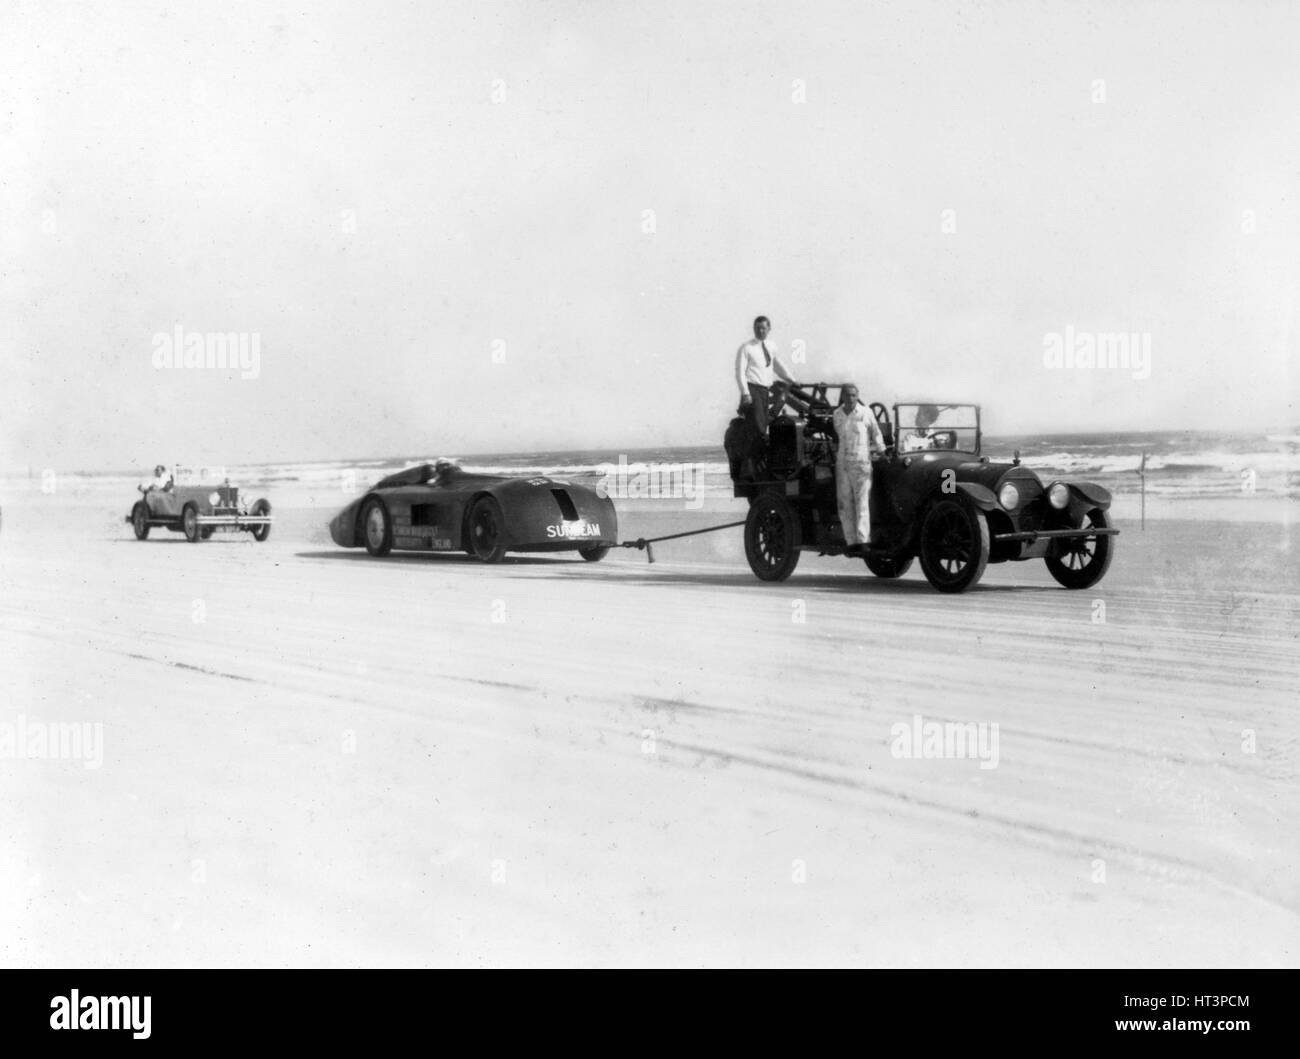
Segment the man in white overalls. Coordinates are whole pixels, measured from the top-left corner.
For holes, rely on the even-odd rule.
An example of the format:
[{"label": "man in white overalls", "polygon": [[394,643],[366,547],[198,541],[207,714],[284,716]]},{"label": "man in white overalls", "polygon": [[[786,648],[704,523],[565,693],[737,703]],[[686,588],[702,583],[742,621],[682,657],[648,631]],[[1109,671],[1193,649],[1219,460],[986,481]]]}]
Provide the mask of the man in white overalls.
[{"label": "man in white overalls", "polygon": [[869,408],[860,402],[857,386],[846,383],[841,392],[841,405],[833,412],[833,422],[838,438],[835,470],[837,506],[848,555],[863,555],[870,538],[869,494],[872,482],[872,460],[884,454],[885,444],[881,430]]}]

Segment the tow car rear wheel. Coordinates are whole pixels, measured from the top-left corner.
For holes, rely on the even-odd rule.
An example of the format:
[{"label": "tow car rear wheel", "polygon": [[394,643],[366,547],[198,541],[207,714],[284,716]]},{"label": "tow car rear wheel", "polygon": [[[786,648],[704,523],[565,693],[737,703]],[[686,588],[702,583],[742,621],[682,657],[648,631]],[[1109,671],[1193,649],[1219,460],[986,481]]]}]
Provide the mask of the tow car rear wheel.
[{"label": "tow car rear wheel", "polygon": [[[249,512],[255,516],[271,516],[271,506],[266,499],[258,499]],[[268,523],[254,527],[250,530],[256,542],[263,542],[268,538],[272,526]]]},{"label": "tow car rear wheel", "polygon": [[607,556],[610,550],[610,546],[606,545],[598,545],[579,549],[579,553],[583,559],[589,562],[598,562]]},{"label": "tow car rear wheel", "polygon": [[[1051,574],[1062,586],[1072,589],[1081,589],[1089,587],[1101,580],[1108,570],[1113,554],[1110,535],[1062,539],[1054,542],[1052,553],[1044,559]],[[1106,511],[1095,509],[1086,515],[1080,528],[1107,529],[1110,525]]]},{"label": "tow car rear wheel", "polygon": [[899,558],[878,556],[866,556],[865,561],[866,565],[871,572],[878,577],[892,579],[900,577],[908,571],[912,565],[913,561],[912,557]]},{"label": "tow car rear wheel", "polygon": [[379,497],[371,497],[363,507],[360,518],[362,539],[369,554],[376,557],[383,557],[391,552],[393,543],[392,524],[385,504]]},{"label": "tow car rear wheel", "polygon": [[779,494],[767,493],[756,498],[749,509],[744,534],[746,556],[752,571],[759,579],[772,582],[783,581],[791,575],[799,561],[800,529],[798,518],[786,499]]},{"label": "tow car rear wheel", "polygon": [[922,524],[920,546],[920,559],[923,572],[934,588],[944,593],[960,593],[977,583],[986,568],[990,550],[990,535],[987,521],[983,513],[965,500],[941,499],[931,507]]},{"label": "tow car rear wheel", "polygon": [[150,528],[148,521],[148,512],[146,504],[142,501],[134,506],[132,513],[132,523],[134,534],[138,540],[145,540],[149,536]]},{"label": "tow car rear wheel", "polygon": [[183,509],[181,521],[181,527],[186,540],[192,543],[199,542],[202,538],[199,525],[197,521],[198,514],[195,505],[187,504]]},{"label": "tow car rear wheel", "polygon": [[473,553],[479,560],[488,563],[496,563],[504,558],[507,549],[503,546],[504,534],[504,523],[499,503],[492,496],[481,496],[475,501],[470,510],[468,522],[468,532]]}]

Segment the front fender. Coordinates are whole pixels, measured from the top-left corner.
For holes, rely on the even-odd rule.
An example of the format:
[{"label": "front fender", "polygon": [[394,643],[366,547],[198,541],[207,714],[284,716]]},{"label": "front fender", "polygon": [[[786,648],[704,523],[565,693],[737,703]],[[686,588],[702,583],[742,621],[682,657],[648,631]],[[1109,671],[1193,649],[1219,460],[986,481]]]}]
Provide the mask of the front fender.
[{"label": "front fender", "polygon": [[1071,509],[1077,505],[1087,510],[1098,508],[1105,510],[1110,507],[1112,499],[1111,493],[1106,489],[1094,483],[1065,481],[1063,483],[1071,490]]},{"label": "front fender", "polygon": [[957,492],[964,495],[978,508],[985,511],[1000,510],[1000,506],[994,493],[984,485],[973,482],[957,482],[955,487]]}]

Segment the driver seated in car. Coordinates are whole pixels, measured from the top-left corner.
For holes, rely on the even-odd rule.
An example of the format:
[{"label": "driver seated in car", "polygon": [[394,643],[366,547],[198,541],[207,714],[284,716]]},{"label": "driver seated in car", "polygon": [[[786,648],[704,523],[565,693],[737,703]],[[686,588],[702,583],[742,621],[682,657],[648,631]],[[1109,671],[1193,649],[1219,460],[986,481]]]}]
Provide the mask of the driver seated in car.
[{"label": "driver seated in car", "polygon": [[448,485],[459,474],[461,469],[455,461],[441,457],[435,462],[434,467],[433,484],[441,486]]},{"label": "driver seated in car", "polygon": [[138,487],[140,492],[147,494],[152,491],[167,492],[173,488],[174,480],[164,465],[156,465],[153,480],[147,483],[143,483]]}]

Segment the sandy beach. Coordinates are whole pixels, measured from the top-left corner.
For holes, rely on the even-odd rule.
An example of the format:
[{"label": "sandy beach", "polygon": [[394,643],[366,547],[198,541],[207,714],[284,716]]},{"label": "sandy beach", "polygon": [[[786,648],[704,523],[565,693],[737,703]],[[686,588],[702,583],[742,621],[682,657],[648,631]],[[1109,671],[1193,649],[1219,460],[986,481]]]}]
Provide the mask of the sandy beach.
[{"label": "sandy beach", "polygon": [[[1232,521],[1158,510],[1140,533],[1130,507],[1120,508],[1118,554],[1107,580],[1083,593],[1058,589],[1040,562],[991,566],[977,589],[957,598],[933,592],[915,568],[899,583],[874,580],[858,562],[806,555],[788,583],[763,585],[745,567],[739,529],[658,546],[655,563],[628,549],[595,566],[570,557],[520,557],[490,568],[461,557],[395,556],[383,561],[332,546],[324,529],[339,495],[274,496],[278,523],[265,545],[239,534],[194,545],[161,530],[141,544],[122,521],[131,497],[93,493],[5,496],[0,544],[0,720],[12,734],[58,723],[99,726],[98,760],[24,755],[0,759],[0,958],[9,966],[698,965],[1291,965],[1300,953],[1300,739],[1295,721],[1300,590],[1294,528],[1274,509],[1234,507]],[[899,755],[899,730],[930,722],[973,724],[996,737],[996,760]],[[702,509],[620,503],[625,539],[742,518],[743,506],[714,502]]]}]

